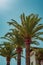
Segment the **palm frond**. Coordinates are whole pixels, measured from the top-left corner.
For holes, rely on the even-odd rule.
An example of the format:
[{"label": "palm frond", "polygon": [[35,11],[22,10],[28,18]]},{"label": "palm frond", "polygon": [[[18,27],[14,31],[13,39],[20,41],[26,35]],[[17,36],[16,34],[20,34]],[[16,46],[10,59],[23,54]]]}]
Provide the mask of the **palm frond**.
[{"label": "palm frond", "polygon": [[39,45],[39,42],[37,41],[32,41],[31,44]]},{"label": "palm frond", "polygon": [[25,19],[26,21],[25,16],[25,14],[23,14],[25,13],[21,14],[20,19],[21,19],[21,23],[24,27],[25,23]]},{"label": "palm frond", "polygon": [[40,25],[40,24],[37,26],[36,27],[33,31],[32,33],[34,34],[35,33],[42,29],[43,29],[43,24]]},{"label": "palm frond", "polygon": [[36,33],[35,33],[31,36],[33,37],[43,35],[43,32],[38,32]]},{"label": "palm frond", "polygon": [[41,19],[41,18],[38,17],[38,15],[33,15],[30,21],[31,32],[36,26],[37,26]]},{"label": "palm frond", "polygon": [[36,36],[36,39],[43,41],[43,38],[38,36]]},{"label": "palm frond", "polygon": [[5,37],[1,37],[1,39],[3,39],[11,41],[9,38]]}]

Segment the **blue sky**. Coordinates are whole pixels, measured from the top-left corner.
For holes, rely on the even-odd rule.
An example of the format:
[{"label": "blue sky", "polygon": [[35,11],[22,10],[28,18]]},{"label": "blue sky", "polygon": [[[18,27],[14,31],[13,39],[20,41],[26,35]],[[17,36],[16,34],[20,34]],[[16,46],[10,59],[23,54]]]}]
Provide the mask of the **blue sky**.
[{"label": "blue sky", "polygon": [[[2,36],[7,32],[9,31],[9,27],[7,23],[9,21],[11,20],[9,19],[13,19],[12,18],[19,22],[20,22],[20,14],[24,13],[23,12],[27,15],[29,15],[31,13],[39,14],[39,16],[43,18],[43,0],[0,0],[0,36]],[[5,59],[4,61],[2,56],[1,58],[0,56],[0,65],[6,65],[5,63]],[[40,43],[40,47],[43,47],[43,44],[41,41],[39,42],[42,43],[41,45]],[[2,41],[3,40],[0,40],[0,44]],[[43,19],[41,21],[43,24]],[[23,60],[22,63],[24,63],[25,64]],[[12,60],[11,62],[13,62]],[[13,63],[11,64],[13,65]],[[3,64],[2,62],[3,61]]]}]

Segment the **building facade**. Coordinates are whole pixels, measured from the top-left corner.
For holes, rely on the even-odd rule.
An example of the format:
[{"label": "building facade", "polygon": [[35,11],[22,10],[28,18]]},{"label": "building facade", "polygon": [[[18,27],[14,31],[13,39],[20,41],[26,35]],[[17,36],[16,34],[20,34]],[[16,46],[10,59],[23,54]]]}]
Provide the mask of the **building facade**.
[{"label": "building facade", "polygon": [[39,64],[40,63],[40,65],[42,65],[43,65],[43,60],[42,60],[39,62],[39,61],[38,59],[37,61],[36,54],[37,54],[36,51],[34,51],[34,50],[30,52],[30,65],[39,65]]}]

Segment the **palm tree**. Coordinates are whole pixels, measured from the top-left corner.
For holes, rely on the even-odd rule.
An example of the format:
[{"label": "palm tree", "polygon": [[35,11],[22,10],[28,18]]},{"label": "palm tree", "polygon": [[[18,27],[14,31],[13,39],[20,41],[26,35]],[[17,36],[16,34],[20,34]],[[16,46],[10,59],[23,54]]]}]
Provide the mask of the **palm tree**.
[{"label": "palm tree", "polygon": [[14,45],[12,45],[8,42],[4,42],[4,44],[0,44],[0,55],[4,57],[6,57],[7,65],[10,65],[10,62],[11,58],[15,58],[16,60],[16,53],[17,55],[15,48],[12,46]]},{"label": "palm tree", "polygon": [[24,47],[23,42],[24,44],[23,40],[18,33],[18,31],[17,30],[13,30],[12,33],[13,37],[14,35],[16,40],[15,41],[17,54],[17,65],[21,65],[21,54],[23,50]]},{"label": "palm tree", "polygon": [[[15,30],[15,27],[17,29],[24,40],[25,44],[26,52],[26,65],[30,65],[30,44],[34,42],[35,45],[38,41],[36,40],[40,40],[43,41],[43,38],[39,35],[43,35],[43,28],[43,24],[39,24],[42,22],[40,22],[41,18],[39,17],[37,16],[39,15],[31,14],[29,16],[25,16],[24,12],[20,17],[21,17],[21,24],[20,24],[14,20],[12,19],[11,18],[11,22],[7,22],[10,24],[8,25],[13,25]],[[40,31],[41,29],[42,31]]]},{"label": "palm tree", "polygon": [[23,51],[24,46],[24,42],[20,35],[19,35],[17,30],[15,29],[14,31],[12,28],[12,32],[10,32],[6,33],[4,37],[1,37],[8,40],[9,41],[15,46],[17,55],[17,65],[21,65],[21,57],[25,57],[21,55]]}]

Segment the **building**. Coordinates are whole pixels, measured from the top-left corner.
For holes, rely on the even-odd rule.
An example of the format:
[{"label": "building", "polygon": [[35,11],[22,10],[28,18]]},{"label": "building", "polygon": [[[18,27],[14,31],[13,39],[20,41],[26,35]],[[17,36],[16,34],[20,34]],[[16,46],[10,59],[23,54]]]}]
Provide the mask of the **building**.
[{"label": "building", "polygon": [[30,65],[43,65],[43,48],[39,48],[33,47],[35,48],[31,49],[30,54]]}]

